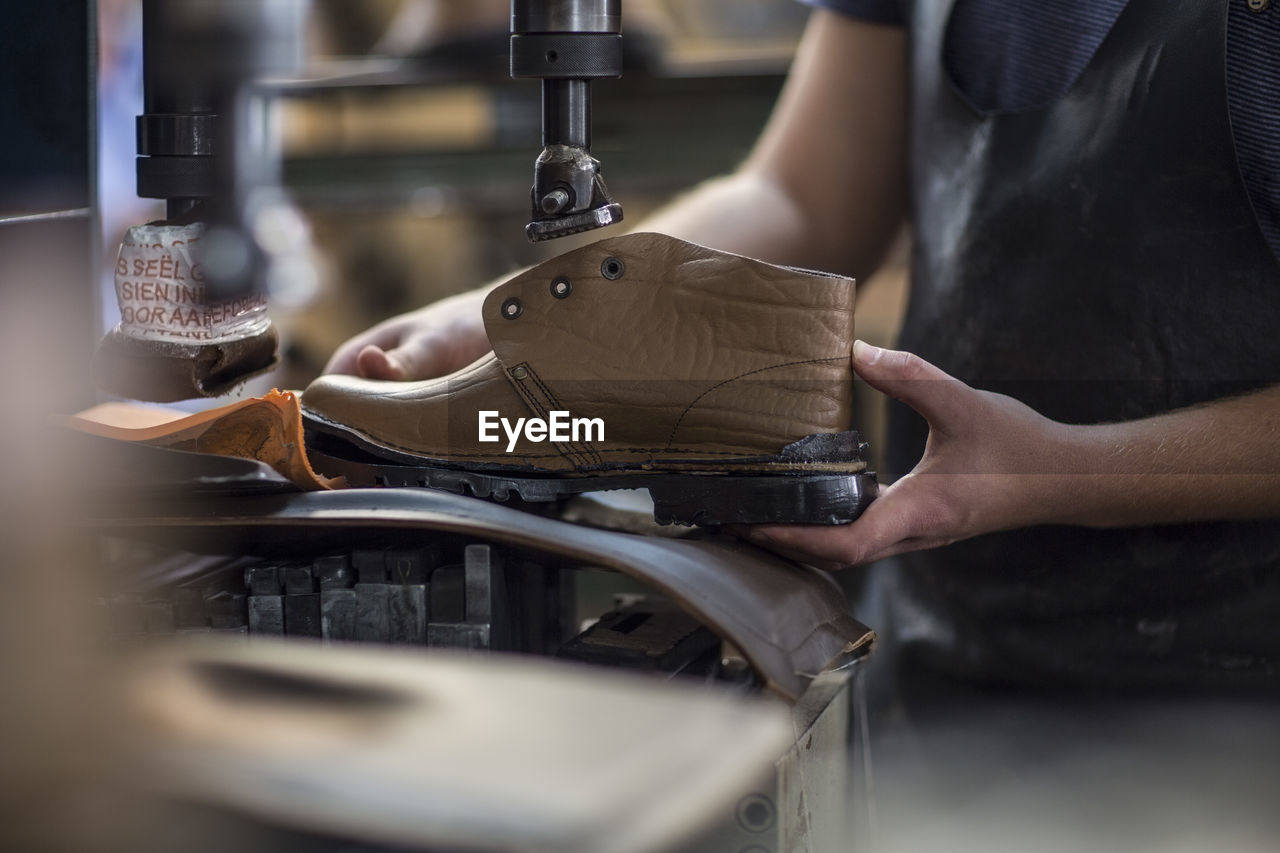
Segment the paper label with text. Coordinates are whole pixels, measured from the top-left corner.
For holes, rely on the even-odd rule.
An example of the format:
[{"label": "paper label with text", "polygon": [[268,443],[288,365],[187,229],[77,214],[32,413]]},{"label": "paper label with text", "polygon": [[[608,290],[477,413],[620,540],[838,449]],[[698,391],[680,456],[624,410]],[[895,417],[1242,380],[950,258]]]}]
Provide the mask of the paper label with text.
[{"label": "paper label with text", "polygon": [[210,304],[206,299],[204,277],[195,250],[204,232],[204,225],[147,225],[130,228],[123,241],[115,269],[115,287],[121,315],[120,329],[127,337],[195,344],[224,343],[252,337],[265,331],[270,324],[265,295],[256,294],[223,303]]}]

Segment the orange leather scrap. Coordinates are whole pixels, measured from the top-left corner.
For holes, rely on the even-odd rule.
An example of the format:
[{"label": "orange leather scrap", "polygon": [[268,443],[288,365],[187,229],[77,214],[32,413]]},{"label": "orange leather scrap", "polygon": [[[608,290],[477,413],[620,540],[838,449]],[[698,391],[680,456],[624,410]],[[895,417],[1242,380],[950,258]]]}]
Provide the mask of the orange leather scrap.
[{"label": "orange leather scrap", "polygon": [[248,399],[192,415],[183,412],[125,403],[105,403],[69,418],[69,426],[83,432],[117,440],[142,443],[178,450],[244,458],[263,462],[304,490],[323,490],[343,487],[343,480],[323,477],[315,472],[306,455],[299,399],[294,393],[275,390],[264,396]]}]

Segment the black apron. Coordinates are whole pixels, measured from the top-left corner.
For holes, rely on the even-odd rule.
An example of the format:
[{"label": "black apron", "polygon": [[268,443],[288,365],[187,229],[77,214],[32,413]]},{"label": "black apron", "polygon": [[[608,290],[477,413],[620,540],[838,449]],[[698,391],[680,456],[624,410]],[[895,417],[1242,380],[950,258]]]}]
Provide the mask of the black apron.
[{"label": "black apron", "polygon": [[[952,0],[909,0],[914,248],[912,293],[899,345],[976,387],[1010,394],[1051,418],[1077,425],[1135,419],[1280,382],[1280,268],[1261,234],[1239,173],[1228,117],[1225,62],[1227,3],[1222,0],[1131,0],[1085,71],[1065,95],[1044,108],[986,117],[968,105],[951,84],[941,60]],[[1280,522],[1194,524],[1109,530],[1045,527],[984,536],[934,551],[905,556],[896,584],[901,659],[914,672],[945,673],[964,680],[1068,689],[1280,692]],[[923,451],[928,426],[915,413],[896,405],[890,416],[889,468],[899,476],[913,466]]]}]

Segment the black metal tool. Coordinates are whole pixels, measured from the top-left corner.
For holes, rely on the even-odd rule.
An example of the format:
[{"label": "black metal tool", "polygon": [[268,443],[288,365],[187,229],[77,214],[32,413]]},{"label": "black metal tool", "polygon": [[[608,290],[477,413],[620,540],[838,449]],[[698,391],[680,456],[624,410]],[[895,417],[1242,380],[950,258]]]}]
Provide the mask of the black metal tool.
[{"label": "black metal tool", "polygon": [[285,270],[296,270],[298,249],[281,235],[290,229],[297,216],[281,188],[279,155],[270,132],[264,98],[255,89],[265,77],[297,71],[302,61],[304,25],[310,0],[143,0],[144,114],[138,117],[137,195],[166,200],[169,221],[204,221],[211,225],[202,248],[206,290],[214,303],[276,288]]},{"label": "black metal tool", "polygon": [[621,206],[613,201],[600,174],[600,164],[591,154],[591,81],[596,79],[622,76],[621,0],[513,0],[511,24],[511,77],[541,79],[543,91],[543,150],[536,162],[532,199],[532,220],[525,230],[530,242],[544,241],[614,224],[624,219]]}]

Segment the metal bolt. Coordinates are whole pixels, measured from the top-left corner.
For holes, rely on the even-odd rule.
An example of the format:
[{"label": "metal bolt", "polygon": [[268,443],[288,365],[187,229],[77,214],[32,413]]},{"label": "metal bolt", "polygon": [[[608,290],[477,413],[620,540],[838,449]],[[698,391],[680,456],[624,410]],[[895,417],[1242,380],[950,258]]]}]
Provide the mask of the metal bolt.
[{"label": "metal bolt", "polygon": [[601,267],[602,275],[607,279],[612,280],[616,280],[622,277],[625,272],[625,265],[620,259],[613,257],[609,257],[603,263]]},{"label": "metal bolt", "polygon": [[759,794],[750,794],[742,799],[737,806],[736,815],[739,825],[748,832],[755,833],[763,832],[774,825],[776,818],[776,812],[773,802],[766,796]]},{"label": "metal bolt", "polygon": [[528,372],[526,368],[522,366],[520,366],[513,369],[511,372],[512,377],[518,381],[522,381],[527,378]]},{"label": "metal bolt", "polygon": [[572,293],[572,285],[569,279],[560,276],[551,282],[551,292],[554,297],[558,299],[565,299]]},{"label": "metal bolt", "polygon": [[1257,13],[1265,12],[1271,6],[1271,0],[1246,0],[1247,6],[1250,11]]},{"label": "metal bolt", "polygon": [[568,207],[571,202],[571,198],[568,192],[563,189],[555,189],[550,192],[541,199],[540,206],[544,214],[551,215],[559,213]]},{"label": "metal bolt", "polygon": [[501,308],[501,313],[503,317],[510,320],[514,320],[521,316],[523,309],[521,301],[517,298],[513,297],[505,301]]}]

